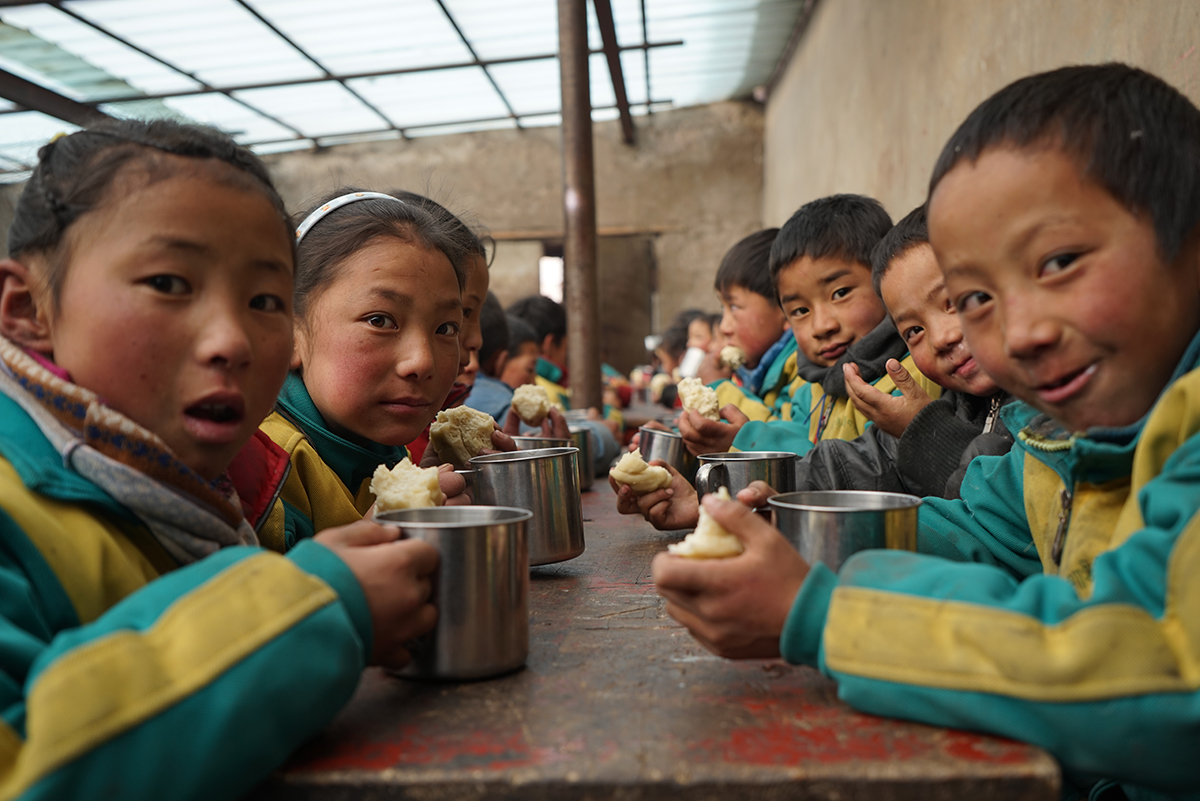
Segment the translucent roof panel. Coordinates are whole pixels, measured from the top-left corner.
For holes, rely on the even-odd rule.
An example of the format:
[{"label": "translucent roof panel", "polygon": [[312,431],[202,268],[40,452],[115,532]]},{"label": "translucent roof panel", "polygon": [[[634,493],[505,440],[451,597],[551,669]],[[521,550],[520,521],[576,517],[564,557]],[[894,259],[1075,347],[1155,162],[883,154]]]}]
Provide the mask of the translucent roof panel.
[{"label": "translucent roof panel", "polygon": [[436,65],[462,64],[472,61],[470,52],[435,0],[339,0],[333,15],[328,0],[258,0],[253,4],[257,10],[301,48],[334,74],[345,75]]},{"label": "translucent roof panel", "polygon": [[508,111],[482,69],[472,67],[440,71],[403,74],[386,77],[357,79],[347,83],[383,112],[400,127],[447,123],[507,116]]},{"label": "translucent roof panel", "polygon": [[555,0],[443,0],[481,60],[489,60],[523,56],[556,54],[558,50],[557,4]]},{"label": "translucent roof panel", "polygon": [[[320,77],[320,70],[234,0],[171,0],[168,4],[158,0],[68,0],[65,7],[135,45],[155,54],[212,86],[233,86],[275,81]],[[338,8],[329,7],[330,16],[336,15]]]},{"label": "translucent roof panel", "polygon": [[332,81],[318,83],[239,91],[233,96],[294,127],[309,137],[331,135],[339,133],[370,131],[391,127],[389,122],[374,112],[340,84]]},{"label": "translucent roof panel", "polygon": [[[0,6],[0,67],[52,91],[117,116],[173,117],[215,125],[262,152],[488,129],[557,125],[560,121],[557,0],[277,0],[65,0],[24,3]],[[806,0],[610,0],[626,95],[634,114],[746,96],[770,78]],[[0,175],[17,174],[47,135],[72,128],[0,98]],[[593,3],[587,3],[593,120],[612,119],[619,115]]]},{"label": "translucent roof panel", "polygon": [[[56,8],[46,5],[7,8],[0,12],[0,21],[33,35],[28,38],[43,45],[35,51],[26,44],[6,40],[1,50],[7,58],[26,62],[26,66],[43,73],[72,88],[71,96],[77,99],[100,99],[127,95],[132,92],[159,93],[186,91],[200,88],[198,83],[102,33]],[[100,77],[80,75],[90,70]],[[29,56],[22,59],[22,50]]]}]

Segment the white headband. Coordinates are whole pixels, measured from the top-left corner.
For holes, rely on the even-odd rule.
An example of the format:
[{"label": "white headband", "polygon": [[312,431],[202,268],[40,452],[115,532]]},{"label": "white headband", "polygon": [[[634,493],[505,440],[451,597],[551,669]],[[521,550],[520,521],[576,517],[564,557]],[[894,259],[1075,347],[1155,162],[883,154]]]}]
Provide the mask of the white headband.
[{"label": "white headband", "polygon": [[331,212],[343,206],[357,201],[376,198],[393,200],[403,204],[404,202],[397,198],[383,193],[373,192],[356,192],[340,196],[324,204],[306,217],[297,228],[295,234],[297,246],[305,234],[318,222]]}]

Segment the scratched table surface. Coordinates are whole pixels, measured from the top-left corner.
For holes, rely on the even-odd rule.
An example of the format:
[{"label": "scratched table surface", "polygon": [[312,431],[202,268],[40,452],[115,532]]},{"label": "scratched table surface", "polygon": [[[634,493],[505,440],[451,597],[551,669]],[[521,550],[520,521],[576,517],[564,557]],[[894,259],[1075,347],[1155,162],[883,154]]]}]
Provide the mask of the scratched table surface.
[{"label": "scratched table surface", "polygon": [[1054,760],[1039,749],[1010,741],[859,714],[836,699],[836,685],[814,670],[771,660],[728,661],[711,655],[668,617],[650,579],[650,559],[682,534],[657,532],[638,518],[618,516],[608,484],[599,481],[583,497],[587,551],[571,561],[532,569],[530,651],[525,669],[506,676],[478,682],[444,683],[406,681],[369,668],[352,700],[330,726],[252,794],[254,799],[598,799],[966,799],[1057,799],[1060,773]]}]

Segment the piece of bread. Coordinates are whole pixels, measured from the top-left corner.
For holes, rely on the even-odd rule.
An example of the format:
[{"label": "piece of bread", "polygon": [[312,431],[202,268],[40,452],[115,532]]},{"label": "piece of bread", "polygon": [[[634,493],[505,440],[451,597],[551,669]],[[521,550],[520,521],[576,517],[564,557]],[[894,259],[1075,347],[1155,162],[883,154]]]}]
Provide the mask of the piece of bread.
[{"label": "piece of bread", "polygon": [[666,373],[656,373],[650,380],[649,387],[652,400],[657,402],[661,397],[663,392],[666,387],[673,383],[672,377]]},{"label": "piece of bread", "polygon": [[[669,552],[679,556],[698,559],[717,558],[726,558],[736,556],[743,552],[744,547],[739,539],[728,532],[709,515],[702,505],[699,512],[699,521],[695,530],[686,536],[682,542],[668,546]],[[723,500],[732,500],[727,487],[720,487],[716,495]]]},{"label": "piece of bread", "polygon": [[742,349],[736,346],[731,345],[725,347],[720,351],[719,358],[720,364],[735,371],[744,365],[746,360],[746,354]]},{"label": "piece of bread", "polygon": [[544,389],[534,384],[525,384],[517,388],[514,392],[511,405],[512,409],[525,424],[532,426],[540,426],[551,410],[552,405],[548,395]]},{"label": "piece of bread", "polygon": [[379,465],[374,472],[369,488],[376,498],[375,508],[377,512],[411,508],[422,508],[442,505],[445,498],[438,481],[438,469],[434,467],[423,469],[415,465],[406,457],[390,470],[384,465]]},{"label": "piece of bread", "polygon": [[430,442],[441,460],[453,464],[458,469],[465,468],[471,458],[478,455],[485,449],[492,448],[492,433],[496,428],[494,419],[486,413],[464,406],[460,406],[439,412],[430,429]]},{"label": "piece of bread", "polygon": [[642,495],[669,486],[672,480],[670,473],[663,467],[649,465],[640,454],[640,449],[626,453],[608,473],[616,482],[630,486],[635,493]]},{"label": "piece of bread", "polygon": [[700,413],[705,418],[716,421],[720,420],[718,397],[715,391],[705,385],[697,378],[687,378],[678,383],[678,392],[684,410],[694,410]]}]

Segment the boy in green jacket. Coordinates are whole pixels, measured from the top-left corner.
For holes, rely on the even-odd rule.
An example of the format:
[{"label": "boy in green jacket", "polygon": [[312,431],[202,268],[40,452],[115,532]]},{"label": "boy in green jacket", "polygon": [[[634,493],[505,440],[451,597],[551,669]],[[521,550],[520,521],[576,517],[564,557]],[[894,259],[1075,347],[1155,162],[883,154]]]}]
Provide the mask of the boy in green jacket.
[{"label": "boy in green jacket", "polygon": [[930,238],[976,360],[998,384],[1024,401],[1005,408],[1004,422],[1019,438],[1007,455],[974,459],[964,478],[960,500],[927,499],[921,511],[917,553],[867,551],[850,559],[837,576],[822,565],[806,565],[775,530],[740,504],[705,500],[714,518],[744,539],[745,554],[703,564],[660,554],[652,570],[669,612],[715,652],[732,657],[783,656],[791,662],[815,665],[838,681],[840,697],[863,711],[994,733],[1041,745],[1062,762],[1068,791],[1099,796],[1114,782],[1131,798],[1191,795],[1200,787],[1200,403],[1200,109],[1158,78],[1122,64],[1066,68],[1016,81],[983,103],[951,137],[934,170],[928,204]]}]

